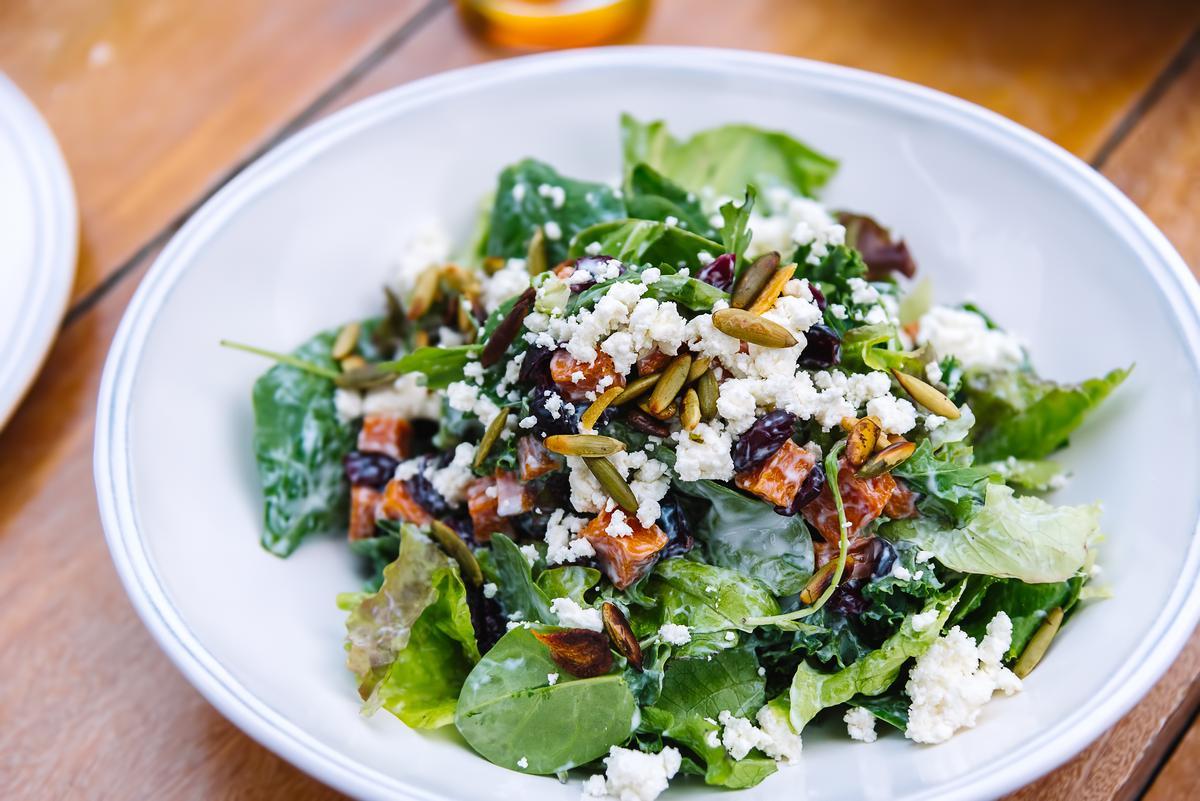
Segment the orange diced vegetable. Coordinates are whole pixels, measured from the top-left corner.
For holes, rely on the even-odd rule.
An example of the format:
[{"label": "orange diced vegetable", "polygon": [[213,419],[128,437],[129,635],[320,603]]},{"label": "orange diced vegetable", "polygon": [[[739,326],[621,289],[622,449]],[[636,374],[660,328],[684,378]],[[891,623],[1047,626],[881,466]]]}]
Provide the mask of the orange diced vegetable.
[{"label": "orange diced vegetable", "polygon": [[919,513],[916,506],[916,501],[920,496],[909,488],[903,480],[898,480],[893,492],[887,501],[883,509],[883,515],[891,519],[907,519],[919,517]]},{"label": "orange diced vegetable", "polygon": [[[551,375],[562,394],[571,402],[581,402],[586,400],[588,392],[599,393],[612,386],[625,386],[625,378],[616,371],[613,361],[609,355],[599,351],[595,360],[590,364],[575,359],[566,351],[560,349],[553,354],[550,363]],[[599,387],[600,381],[606,377],[611,379],[603,389]]]},{"label": "orange diced vegetable", "polygon": [[391,520],[399,520],[419,525],[425,525],[433,521],[431,514],[412,497],[405,482],[397,479],[392,479],[386,485],[380,510],[381,516]]},{"label": "orange diced vegetable", "polygon": [[[887,473],[868,479],[858,479],[855,474],[857,470],[843,458],[839,463],[838,484],[844,505],[846,521],[851,524],[846,532],[851,539],[865,526],[878,517],[896,485],[895,480]],[[833,543],[839,540],[839,526],[836,509],[828,479],[826,485],[818,497],[803,507],[802,514],[826,541]]]},{"label": "orange diced vegetable", "polygon": [[527,482],[546,474],[558,470],[562,465],[562,458],[548,450],[541,439],[535,435],[530,434],[520,438],[517,443],[518,463],[521,480]]},{"label": "orange diced vegetable", "polygon": [[351,498],[348,536],[350,541],[354,541],[373,537],[375,532],[377,511],[382,494],[375,488],[368,486],[352,486],[351,491]]},{"label": "orange diced vegetable", "polygon": [[735,484],[740,488],[752,493],[777,506],[788,506],[815,465],[817,458],[790,440],[786,440],[778,451],[755,468],[741,472],[735,476]]},{"label": "orange diced vegetable", "polygon": [[665,367],[667,363],[671,361],[672,356],[654,348],[649,354],[638,359],[637,364],[637,371],[639,376],[643,376],[651,374],[660,370]]},{"label": "orange diced vegetable", "polygon": [[498,470],[495,475],[497,492],[497,515],[501,517],[512,517],[532,510],[534,498],[532,490],[521,483],[515,474],[511,472]]},{"label": "orange diced vegetable", "polygon": [[407,458],[410,451],[412,429],[407,420],[392,415],[378,414],[369,414],[364,418],[358,439],[358,450],[363,451],[384,453],[398,460]]},{"label": "orange diced vegetable", "polygon": [[468,509],[473,523],[475,540],[479,542],[489,542],[494,532],[500,532],[511,536],[512,530],[508,522],[498,514],[498,492],[496,478],[481,478],[473,481],[467,486]]},{"label": "orange diced vegetable", "polygon": [[626,515],[625,522],[633,530],[629,535],[620,537],[610,536],[606,531],[614,513],[604,510],[583,527],[579,535],[586,538],[592,546],[603,571],[617,589],[626,589],[649,572],[668,541],[667,535],[656,525],[643,527],[634,515]]}]

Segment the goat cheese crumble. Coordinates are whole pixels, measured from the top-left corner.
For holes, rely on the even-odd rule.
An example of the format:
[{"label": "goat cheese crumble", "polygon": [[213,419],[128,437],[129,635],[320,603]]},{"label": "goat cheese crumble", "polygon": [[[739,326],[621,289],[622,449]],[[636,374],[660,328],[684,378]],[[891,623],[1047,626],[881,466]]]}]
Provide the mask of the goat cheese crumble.
[{"label": "goat cheese crumble", "polygon": [[682,763],[682,757],[678,750],[670,746],[664,747],[658,754],[650,754],[635,750],[612,746],[607,757],[603,761],[606,766],[606,774],[593,776],[584,782],[582,800],[587,801],[653,801],[668,788],[669,782],[677,773]]},{"label": "goat cheese crumble", "polygon": [[994,329],[990,329],[982,316],[970,311],[942,306],[935,306],[919,318],[916,340],[919,345],[929,344],[940,358],[953,355],[965,368],[976,368],[988,370],[1010,370],[1019,366],[1024,360],[1024,352],[1019,341],[1013,335]]},{"label": "goat cheese crumble", "polygon": [[672,645],[680,646],[685,645],[691,641],[691,631],[686,625],[671,623],[666,623],[659,627],[658,633],[659,637],[662,641]]},{"label": "goat cheese crumble", "polygon": [[551,601],[550,610],[557,616],[560,625],[569,628],[580,628],[598,632],[604,630],[600,610],[582,607],[573,599],[566,597],[560,597]]},{"label": "goat cheese crumble", "polygon": [[848,733],[851,739],[866,743],[871,743],[877,741],[877,734],[875,730],[875,716],[868,710],[861,707],[853,707],[846,712],[843,719],[847,727]]}]

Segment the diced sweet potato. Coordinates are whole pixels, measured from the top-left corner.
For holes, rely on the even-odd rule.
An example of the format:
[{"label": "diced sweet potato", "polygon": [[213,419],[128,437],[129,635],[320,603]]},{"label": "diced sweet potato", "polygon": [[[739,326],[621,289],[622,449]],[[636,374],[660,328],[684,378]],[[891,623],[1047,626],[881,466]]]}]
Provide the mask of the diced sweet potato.
[{"label": "diced sweet potato", "polygon": [[752,493],[777,506],[788,506],[815,465],[817,458],[790,440],[786,440],[778,451],[755,468],[741,472],[735,476],[735,484],[740,488]]},{"label": "diced sweet potato", "polygon": [[520,438],[517,443],[518,463],[521,481],[528,482],[548,473],[553,472],[561,468],[562,464],[562,458],[548,450],[541,439],[535,435],[530,434]]},{"label": "diced sweet potato", "polygon": [[671,355],[667,354],[660,350],[654,349],[648,354],[639,358],[637,362],[637,371],[639,376],[644,376],[658,371],[665,367],[668,362],[672,359]]},{"label": "diced sweet potato", "polygon": [[363,451],[384,453],[398,460],[407,458],[410,452],[412,429],[407,420],[392,415],[376,414],[367,414],[364,419],[358,438],[358,450]]},{"label": "diced sweet potato", "polygon": [[501,517],[511,517],[530,511],[533,507],[534,495],[531,489],[522,484],[514,473],[498,470],[495,475],[497,492],[497,515]]},{"label": "diced sweet potato", "polygon": [[508,522],[498,514],[498,492],[496,478],[481,478],[473,481],[467,486],[468,509],[472,520],[475,540],[479,542],[489,542],[494,532],[501,532],[511,536],[512,530]]},{"label": "diced sweet potato", "polygon": [[348,536],[350,541],[365,539],[374,536],[376,524],[377,511],[382,495],[377,489],[369,486],[352,486],[351,491],[351,498]]},{"label": "diced sweet potato", "polygon": [[580,533],[592,546],[603,571],[617,589],[626,589],[651,570],[668,541],[667,535],[656,525],[644,528],[634,515],[626,515],[625,522],[633,530],[629,535],[620,537],[610,536],[606,530],[612,519],[612,512],[603,511],[584,526]]},{"label": "diced sweet potato", "polygon": [[[586,402],[588,392],[599,393],[612,386],[625,386],[625,379],[616,371],[613,361],[609,355],[599,351],[596,359],[590,364],[575,359],[566,351],[560,349],[553,354],[550,363],[551,376],[560,391],[570,402]],[[603,389],[599,388],[600,381],[606,377],[611,379]]]},{"label": "diced sweet potato", "polygon": [[386,484],[380,509],[380,515],[391,520],[399,520],[419,525],[425,525],[432,522],[432,516],[411,494],[405,482],[397,479],[392,479]]},{"label": "diced sweet potato", "polygon": [[[865,526],[878,517],[895,487],[896,481],[887,473],[868,479],[856,478],[856,469],[843,458],[839,463],[838,484],[844,505],[846,521],[851,524],[846,533],[852,538]],[[828,480],[825,487],[817,498],[805,505],[802,511],[805,518],[826,541],[833,543],[839,540],[839,526],[836,508]]]},{"label": "diced sweet potato", "polygon": [[916,502],[920,496],[909,488],[903,480],[897,480],[896,486],[883,509],[883,515],[891,519],[907,519],[919,517],[919,513],[916,506]]}]

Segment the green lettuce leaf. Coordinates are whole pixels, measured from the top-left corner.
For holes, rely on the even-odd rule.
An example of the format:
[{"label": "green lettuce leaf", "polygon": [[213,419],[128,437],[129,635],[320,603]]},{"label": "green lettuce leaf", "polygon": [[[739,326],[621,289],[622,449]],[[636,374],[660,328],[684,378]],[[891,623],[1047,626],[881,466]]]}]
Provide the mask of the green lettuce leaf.
[{"label": "green lettuce leaf", "polygon": [[[342,460],[354,444],[354,429],[339,418],[334,403],[335,386],[331,380],[287,364],[276,364],[255,382],[252,395],[255,422],[253,445],[264,501],[264,528],[261,540],[263,547],[278,556],[287,557],[308,537],[345,529],[348,510],[349,487],[344,475]],[[298,359],[326,370],[338,369],[330,353],[337,331],[326,331],[309,340],[291,354]]]},{"label": "green lettuce leaf", "polygon": [[[594,224],[628,216],[623,202],[607,184],[572,179],[561,175],[550,166],[532,159],[527,159],[505,169],[500,176],[490,219],[485,255],[506,258],[525,258],[534,229],[554,222],[561,232],[558,238],[546,237],[546,250],[549,263],[555,264],[567,258],[567,245],[578,232]],[[565,194],[561,206],[556,206],[554,196],[544,196],[538,191],[541,185],[563,189]]]},{"label": "green lettuce leaf", "polygon": [[567,596],[583,606],[585,593],[599,583],[601,575],[599,571],[593,568],[578,566],[565,566],[542,571],[539,575],[536,584],[545,596],[551,600]]},{"label": "green lettuce leaf", "polygon": [[[532,774],[554,774],[605,756],[611,746],[624,743],[636,728],[637,704],[622,676],[615,673],[587,679],[576,678],[559,667],[551,657],[548,649],[528,630],[520,626],[509,632],[477,663],[465,682],[457,704],[455,724],[472,748],[494,764]],[[549,684],[548,674],[559,674],[556,684]]]},{"label": "green lettuce leaf", "polygon": [[674,183],[646,164],[637,164],[630,172],[626,181],[625,200],[630,217],[663,222],[673,216],[681,226],[694,233],[714,241],[719,235],[710,224],[695,194]]},{"label": "green lettuce leaf", "polygon": [[[738,571],[673,557],[659,563],[650,577],[645,592],[656,601],[659,622],[683,623],[690,627],[695,641],[698,635],[723,633],[737,630],[749,632],[753,629],[744,622],[746,618],[771,616],[779,613],[779,605],[769,588],[759,580]],[[721,648],[730,648],[737,642],[720,635],[716,640]]]},{"label": "green lettuce leaf", "polygon": [[572,240],[568,253],[569,258],[579,258],[586,254],[586,249],[593,243],[599,243],[599,252],[627,264],[638,265],[665,263],[670,266],[672,272],[685,266],[697,273],[701,263],[700,252],[716,256],[723,252],[721,244],[679,227],[656,221],[640,219],[623,219],[591,226],[583,230]]},{"label": "green lettuce leaf", "polygon": [[711,563],[757,578],[777,596],[799,593],[813,573],[813,555],[811,535],[801,516],[788,517],[777,514],[769,504],[712,481],[676,482],[675,489],[684,495],[695,537],[703,543]]},{"label": "green lettuce leaf", "polygon": [[937,611],[937,623],[921,631],[914,630],[911,615],[904,621],[899,630],[885,641],[878,649],[867,654],[849,667],[834,673],[822,673],[803,662],[799,666],[789,689],[790,721],[798,732],[822,709],[844,703],[859,694],[870,696],[879,695],[891,686],[908,660],[925,652],[938,636],[961,592],[961,584],[953,590],[932,599],[926,605],[924,611]]},{"label": "green lettuce leaf", "polygon": [[1055,489],[1055,484],[1064,474],[1061,464],[1051,460],[1033,460],[1011,458],[990,463],[984,466],[1003,479],[1005,483],[1028,491],[1043,492]]},{"label": "green lettuce leaf", "polygon": [[921,442],[912,456],[893,471],[893,475],[905,480],[911,489],[921,494],[916,506],[924,514],[940,518],[956,528],[966,525],[983,503],[985,491],[992,473],[990,469],[970,466],[962,457],[969,452],[969,448],[960,450],[953,459],[943,454],[935,454],[929,440]]},{"label": "green lettuce leaf", "polygon": [[1010,647],[1005,656],[1006,659],[1015,659],[1022,653],[1030,640],[1044,621],[1047,613],[1058,606],[1067,614],[1073,609],[1078,600],[1085,581],[1082,576],[1075,576],[1065,581],[1039,584],[1029,584],[1013,579],[998,579],[988,583],[972,612],[963,618],[958,625],[978,641],[986,634],[987,624],[1000,612],[1005,612],[1013,623],[1013,634]]},{"label": "green lettuce leaf", "polygon": [[783,133],[763,130],[749,125],[728,125],[701,131],[684,141],[675,139],[662,121],[642,123],[626,114],[621,117],[623,152],[627,172],[639,164],[646,164],[676,183],[695,192],[710,187],[717,195],[738,196],[751,184],[761,187],[783,186],[801,195],[811,196],[831,178],[837,166],[836,162]]},{"label": "green lettuce leaf", "polygon": [[1017,579],[1031,584],[1067,581],[1083,567],[1088,557],[1089,546],[1099,534],[1100,506],[1054,506],[1036,497],[1015,497],[1013,489],[1001,484],[989,484],[986,489],[985,504],[964,528],[945,528],[930,520],[897,521],[886,528],[886,536],[909,540],[932,553],[943,565],[959,572]]},{"label": "green lettuce leaf", "polygon": [[415,372],[424,375],[426,379],[425,385],[432,389],[443,389],[453,382],[463,380],[465,365],[482,350],[482,345],[473,344],[453,347],[430,346],[421,348],[394,361],[378,364],[379,369],[402,374]]},{"label": "green lettuce leaf", "polygon": [[1011,456],[1020,459],[1042,459],[1065,445],[1070,435],[1083,421],[1088,413],[1099,405],[1130,374],[1130,369],[1114,369],[1101,378],[1090,379],[1076,385],[1065,385],[1043,380],[1028,372],[974,373],[968,375],[965,387],[968,401],[977,419],[972,438],[979,461],[1001,460]]}]

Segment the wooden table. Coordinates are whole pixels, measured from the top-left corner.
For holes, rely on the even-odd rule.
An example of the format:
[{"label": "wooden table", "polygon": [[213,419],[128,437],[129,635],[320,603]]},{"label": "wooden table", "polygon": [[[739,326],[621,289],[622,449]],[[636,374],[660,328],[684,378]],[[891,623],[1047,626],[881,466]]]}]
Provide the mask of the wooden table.
[{"label": "wooden table", "polygon": [[[108,558],[97,515],[90,469],[94,405],[104,355],[124,308],[159,248],[198,205],[256,156],[310,121],[373,92],[444,69],[511,55],[469,38],[447,0],[154,0],[11,0],[0,4],[0,66],[26,90],[56,131],[74,175],[82,216],[82,250],[69,313],[45,370],[0,439],[0,798],[333,798],[338,796],[250,741],[204,702],[163,657],[130,608]],[[990,107],[1054,139],[1104,173],[1144,208],[1194,266],[1200,263],[1200,4],[1192,2],[939,2],[935,0],[779,1],[659,0],[632,42],[729,46],[774,51],[866,68],[936,87]],[[1162,680],[1130,714],[1073,761],[1013,797],[1103,799],[1145,796],[1157,800],[1200,797],[1200,728],[1191,725],[1200,701],[1200,634]]]}]

